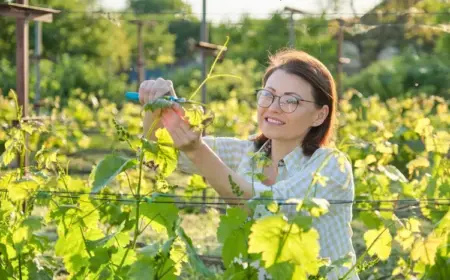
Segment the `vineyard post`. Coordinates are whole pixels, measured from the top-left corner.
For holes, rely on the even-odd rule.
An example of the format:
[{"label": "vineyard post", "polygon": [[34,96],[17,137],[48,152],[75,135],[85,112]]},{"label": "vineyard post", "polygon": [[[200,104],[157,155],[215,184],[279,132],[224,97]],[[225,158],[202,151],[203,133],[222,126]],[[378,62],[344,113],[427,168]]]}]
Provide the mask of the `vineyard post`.
[{"label": "vineyard post", "polygon": [[309,13],[300,10],[289,7],[284,7],[284,11],[288,12],[290,13],[289,24],[288,23],[289,31],[289,45],[291,48],[295,48],[296,44],[295,22],[294,18],[294,14],[298,14],[305,15]]},{"label": "vineyard post", "polygon": [[[50,9],[31,6],[28,5],[29,0],[17,0],[17,3],[8,3],[0,4],[0,16],[11,17],[16,18],[16,69],[17,73],[16,78],[16,93],[17,91],[19,105],[22,109],[22,117],[26,122],[28,114],[28,109],[29,71],[29,61],[28,57],[29,53],[29,27],[28,22],[31,20],[38,22],[44,22],[51,23],[53,20],[53,14],[59,13],[59,10]],[[19,165],[25,169],[29,163],[27,152],[25,148],[25,156],[19,156]],[[28,139],[25,136],[25,147],[28,143]],[[19,120],[15,120],[14,125],[18,125]]]},{"label": "vineyard post", "polygon": [[35,94],[34,107],[36,115],[39,115],[40,107],[40,63],[42,51],[42,26],[41,22],[35,22],[35,55],[34,54],[35,64],[36,77],[35,88]]},{"label": "vineyard post", "polygon": [[[208,40],[207,28],[206,17],[206,0],[202,0],[202,18],[200,34],[200,41],[207,42]],[[206,51],[203,49],[201,49],[201,53],[202,75],[202,80],[205,81],[207,72],[206,67]],[[204,104],[206,104],[206,84],[204,84],[202,88],[201,101]],[[205,188],[202,192],[202,201],[203,203],[201,211],[205,213],[205,209],[204,204],[206,200],[206,190]],[[204,129],[202,135],[205,136],[206,134]],[[205,181],[205,179],[203,176],[203,180]]]},{"label": "vineyard post", "polygon": [[338,19],[339,26],[337,40],[338,38],[337,51],[337,75],[336,79],[337,83],[337,87],[338,99],[342,98],[343,90],[342,82],[343,64],[343,50],[344,30],[343,31],[344,20],[342,19]]}]

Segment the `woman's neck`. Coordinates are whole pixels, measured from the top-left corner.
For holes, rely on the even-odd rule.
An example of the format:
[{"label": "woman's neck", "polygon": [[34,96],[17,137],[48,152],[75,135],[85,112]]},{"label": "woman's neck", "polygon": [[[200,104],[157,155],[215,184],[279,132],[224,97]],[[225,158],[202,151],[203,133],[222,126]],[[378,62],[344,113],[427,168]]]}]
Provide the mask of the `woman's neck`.
[{"label": "woman's neck", "polygon": [[272,138],[271,143],[271,158],[273,163],[277,163],[301,144],[298,140],[289,141],[285,141],[273,140]]}]

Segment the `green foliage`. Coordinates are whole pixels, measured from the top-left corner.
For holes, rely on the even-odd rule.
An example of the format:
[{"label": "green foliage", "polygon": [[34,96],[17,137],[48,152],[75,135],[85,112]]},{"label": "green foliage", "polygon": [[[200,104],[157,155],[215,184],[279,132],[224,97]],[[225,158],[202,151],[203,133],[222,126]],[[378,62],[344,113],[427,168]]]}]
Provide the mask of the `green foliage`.
[{"label": "green foliage", "polygon": [[312,228],[308,231],[304,231],[294,223],[290,223],[281,216],[269,216],[261,219],[255,222],[251,229],[251,233],[249,239],[249,253],[262,253],[262,259],[266,268],[271,268],[277,270],[278,275],[284,266],[275,268],[272,266],[281,263],[287,262],[294,265],[293,274],[292,279],[307,279],[308,274],[314,275],[318,273],[320,260],[319,262],[318,232]]},{"label": "green foliage", "polygon": [[349,77],[345,82],[345,87],[349,88],[353,88],[365,95],[369,93],[376,93],[383,101],[392,98],[412,97],[422,93],[427,93],[428,95],[449,96],[450,83],[447,74],[450,71],[449,66],[448,55],[435,55],[423,54],[419,55],[409,54],[404,54],[389,60],[376,62],[356,75]]},{"label": "green foliage", "polygon": [[118,174],[136,166],[137,162],[132,159],[127,159],[120,156],[113,155],[109,155],[102,160],[101,160],[94,170],[93,178],[94,178],[92,190],[94,192],[99,192],[113,180]]}]

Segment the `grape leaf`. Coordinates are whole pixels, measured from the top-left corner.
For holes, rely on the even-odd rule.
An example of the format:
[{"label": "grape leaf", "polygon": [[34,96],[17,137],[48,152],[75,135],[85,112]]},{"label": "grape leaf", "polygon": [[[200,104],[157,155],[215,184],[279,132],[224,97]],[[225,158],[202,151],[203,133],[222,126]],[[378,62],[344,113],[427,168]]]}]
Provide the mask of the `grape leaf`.
[{"label": "grape leaf", "polygon": [[250,231],[251,224],[247,223],[241,228],[232,232],[226,239],[223,245],[222,254],[223,262],[226,268],[232,263],[234,258],[237,257],[242,256],[243,259],[246,259],[248,256],[248,246],[247,242]]},{"label": "grape leaf", "polygon": [[154,264],[154,262],[152,258],[139,258],[136,262],[132,263],[128,275],[129,279],[134,279],[138,280],[147,279],[154,279],[155,275]]},{"label": "grape leaf", "polygon": [[149,111],[153,112],[159,109],[163,109],[172,107],[173,103],[174,102],[161,98],[159,98],[146,104],[143,106],[144,111]]},{"label": "grape leaf", "polygon": [[187,254],[188,254],[189,262],[193,267],[194,270],[198,272],[202,275],[210,278],[214,276],[214,274],[209,270],[198,256],[196,252],[192,243],[191,239],[187,236],[182,227],[177,227],[176,232],[178,237],[179,237],[185,242]]},{"label": "grape leaf", "polygon": [[305,277],[306,273],[314,275],[318,273],[320,265],[319,254],[318,232],[314,229],[305,232],[294,223],[289,224],[280,214],[276,216],[267,216],[255,222],[251,229],[251,233],[249,239],[249,253],[262,253],[262,259],[266,268],[270,267],[276,263],[289,262],[296,265],[296,272],[300,266],[301,268],[297,274],[299,278],[303,272]]},{"label": "grape leaf", "polygon": [[176,238],[173,242],[170,249],[170,258],[174,263],[175,272],[174,273],[175,275],[180,276],[183,262],[186,263],[188,262],[188,254],[186,250],[186,245],[180,238]]},{"label": "grape leaf", "polygon": [[23,200],[29,198],[32,194],[38,187],[38,183],[32,179],[26,178],[24,178],[19,180],[12,182],[11,181],[7,187],[8,189],[8,196],[11,200],[12,201],[18,201]]},{"label": "grape leaf", "polygon": [[178,218],[178,209],[173,203],[173,199],[165,197],[157,196],[146,202],[141,204],[140,210],[142,214],[149,219],[150,224],[152,228],[161,233],[165,228],[169,236],[174,236],[174,225]]},{"label": "grape leaf", "polygon": [[92,192],[99,192],[108,184],[120,173],[126,170],[134,167],[138,162],[134,159],[129,159],[116,155],[107,155],[103,160],[102,159],[93,171],[94,173],[94,180],[92,188]]},{"label": "grape leaf", "polygon": [[438,249],[441,244],[445,240],[442,236],[438,236],[435,232],[430,233],[425,239],[421,238],[415,242],[411,251],[411,258],[415,261],[419,260],[423,263],[429,265],[435,265],[435,257]]},{"label": "grape leaf", "polygon": [[[375,229],[368,230],[364,235],[364,239],[366,243],[366,246],[368,249],[375,240],[375,242],[368,252],[369,255],[372,256],[376,255],[382,260],[387,260],[391,252],[391,247],[392,237],[389,231],[383,227],[377,230]],[[381,233],[381,236],[376,241],[376,239]]]},{"label": "grape leaf", "polygon": [[365,212],[360,212],[359,217],[369,229],[375,229],[379,228],[382,224],[381,218],[378,216],[373,212],[367,211],[363,211]]},{"label": "grape leaf", "polygon": [[[267,272],[273,277],[271,278],[275,280],[294,279],[299,279],[297,278],[293,278],[293,274],[295,269],[295,266],[291,263],[285,262],[281,262],[275,264],[268,268],[267,267]],[[307,277],[302,278],[307,280]]]},{"label": "grape leaf", "polygon": [[227,215],[220,216],[220,223],[217,232],[217,237],[219,242],[224,243],[230,234],[241,227],[246,221],[248,216],[243,209],[237,207],[227,208]]},{"label": "grape leaf", "polygon": [[158,146],[156,156],[154,154],[153,156],[149,155],[149,159],[154,160],[159,167],[159,172],[162,176],[167,177],[175,170],[177,166],[178,156],[177,151],[175,147],[173,147],[173,141],[169,133],[166,129],[158,129],[155,133],[156,138],[158,139],[157,144]]}]

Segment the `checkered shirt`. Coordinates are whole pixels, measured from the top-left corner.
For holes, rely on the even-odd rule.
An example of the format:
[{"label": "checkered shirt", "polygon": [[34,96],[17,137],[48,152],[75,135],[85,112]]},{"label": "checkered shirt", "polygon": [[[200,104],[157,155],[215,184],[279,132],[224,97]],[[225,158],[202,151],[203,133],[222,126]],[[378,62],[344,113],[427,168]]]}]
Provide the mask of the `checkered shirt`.
[{"label": "checkered shirt", "polygon": [[[262,168],[258,170],[252,162],[249,152],[255,152],[254,143],[250,140],[242,140],[237,138],[205,136],[203,140],[218,156],[226,165],[252,183],[256,198],[263,191],[272,190],[275,199],[287,200],[291,198],[304,199],[308,188],[317,174],[326,178],[315,182],[312,187],[308,197],[323,198],[329,200],[352,201],[354,197],[354,182],[351,164],[342,152],[334,148],[323,147],[315,151],[313,155],[309,157],[304,155],[300,146],[296,148],[282,159],[278,166],[278,174],[275,184],[269,187],[256,179],[252,180],[251,171],[258,173],[262,173]],[[320,256],[324,258],[328,258],[332,261],[339,259],[349,254],[352,254],[352,265],[356,260],[351,238],[353,233],[350,224],[352,217],[352,203],[343,204],[331,204],[328,213],[313,220],[313,227],[319,232]],[[197,169],[184,154],[180,153],[178,161],[178,170],[189,173],[198,173]],[[337,279],[349,270],[345,267],[334,270],[327,275],[327,279]],[[288,217],[295,213],[295,205],[281,205],[281,211]],[[259,217],[269,214],[263,205],[255,210],[255,216]],[[354,272],[349,279],[360,279]],[[327,180],[324,187],[322,180]]]}]

